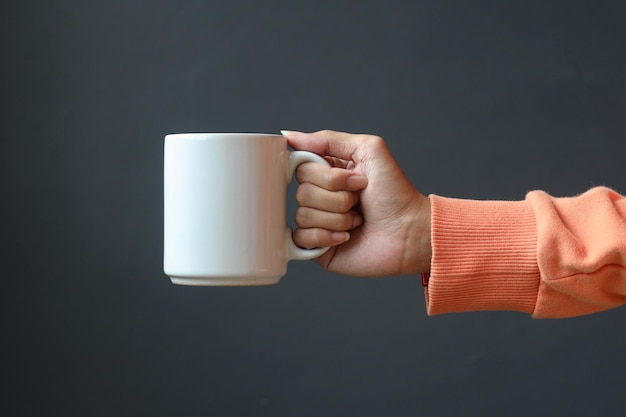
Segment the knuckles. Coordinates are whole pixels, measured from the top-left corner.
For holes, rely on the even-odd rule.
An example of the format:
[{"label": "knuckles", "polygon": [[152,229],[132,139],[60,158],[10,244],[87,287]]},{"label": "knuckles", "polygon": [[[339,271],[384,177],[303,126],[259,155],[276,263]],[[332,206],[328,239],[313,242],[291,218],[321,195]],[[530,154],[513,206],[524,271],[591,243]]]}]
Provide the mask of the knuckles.
[{"label": "knuckles", "polygon": [[336,212],[345,213],[352,209],[355,203],[355,198],[352,192],[345,191],[341,191],[336,193],[337,200],[336,205]]},{"label": "knuckles", "polygon": [[310,220],[310,210],[304,207],[300,207],[296,209],[295,216],[294,220],[299,227],[305,227],[309,226]]},{"label": "knuckles", "polygon": [[347,178],[350,173],[346,170],[341,168],[331,168],[327,170],[326,183],[326,189],[331,190],[341,190],[346,188],[346,182]]},{"label": "knuckles", "polygon": [[315,185],[308,183],[301,183],[296,190],[295,197],[298,205],[307,207],[316,208],[335,213],[345,213],[351,210],[357,202],[357,198],[355,193],[350,191],[332,191],[323,190]]},{"label": "knuckles", "polygon": [[313,185],[309,183],[302,183],[297,187],[295,196],[296,200],[299,205],[308,205],[312,200],[311,196],[313,192]]},{"label": "knuckles", "polygon": [[326,242],[325,235],[326,237],[326,232],[320,229],[304,229],[300,228],[300,229],[295,230],[293,237],[294,237],[294,241],[297,245],[306,249],[311,249],[317,247],[325,246]]},{"label": "knuckles", "polygon": [[296,169],[295,176],[296,180],[301,184],[310,183],[331,191],[338,191],[346,188],[346,180],[351,173],[345,169],[334,167],[328,167],[317,164],[306,163],[301,165]]},{"label": "knuckles", "polygon": [[351,230],[355,227],[356,219],[354,212],[340,213],[330,213],[304,207],[299,207],[295,213],[295,221],[298,227],[308,229],[317,228],[321,228],[326,230],[341,231]]}]

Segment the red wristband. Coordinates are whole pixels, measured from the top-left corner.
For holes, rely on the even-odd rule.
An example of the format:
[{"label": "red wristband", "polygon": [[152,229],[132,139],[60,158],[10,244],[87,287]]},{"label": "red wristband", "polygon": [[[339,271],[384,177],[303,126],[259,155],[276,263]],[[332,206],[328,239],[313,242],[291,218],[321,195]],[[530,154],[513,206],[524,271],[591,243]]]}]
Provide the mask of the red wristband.
[{"label": "red wristband", "polygon": [[422,278],[422,285],[423,287],[427,287],[429,282],[430,274],[427,272],[421,274]]}]

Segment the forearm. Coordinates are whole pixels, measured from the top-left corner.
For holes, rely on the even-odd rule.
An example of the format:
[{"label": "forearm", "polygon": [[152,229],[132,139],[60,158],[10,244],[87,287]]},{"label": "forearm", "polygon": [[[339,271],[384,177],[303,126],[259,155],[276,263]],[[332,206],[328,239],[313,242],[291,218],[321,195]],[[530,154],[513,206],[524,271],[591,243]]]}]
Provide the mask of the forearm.
[{"label": "forearm", "polygon": [[606,188],[596,188],[578,197],[564,199],[554,198],[542,192],[530,192],[525,201],[511,202],[461,200],[430,195],[432,210],[432,251],[431,276],[426,292],[428,314],[478,310],[515,310],[531,314],[535,317],[564,317],[586,314],[611,308],[626,303],[626,199]]}]

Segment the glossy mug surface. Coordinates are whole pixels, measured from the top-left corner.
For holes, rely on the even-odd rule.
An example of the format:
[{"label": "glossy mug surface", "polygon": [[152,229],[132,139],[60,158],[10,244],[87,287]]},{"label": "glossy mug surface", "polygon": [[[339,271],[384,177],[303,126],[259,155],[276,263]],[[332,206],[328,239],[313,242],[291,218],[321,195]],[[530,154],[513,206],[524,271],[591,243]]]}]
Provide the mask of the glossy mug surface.
[{"label": "glossy mug surface", "polygon": [[286,139],[281,135],[225,133],[183,133],[166,135],[164,143],[164,271],[176,285],[275,285],[286,272],[288,260],[312,259],[324,253],[327,247],[308,250],[297,247],[293,242],[286,218],[287,188],[297,166],[305,162],[327,163],[322,157],[309,152],[288,150]]}]

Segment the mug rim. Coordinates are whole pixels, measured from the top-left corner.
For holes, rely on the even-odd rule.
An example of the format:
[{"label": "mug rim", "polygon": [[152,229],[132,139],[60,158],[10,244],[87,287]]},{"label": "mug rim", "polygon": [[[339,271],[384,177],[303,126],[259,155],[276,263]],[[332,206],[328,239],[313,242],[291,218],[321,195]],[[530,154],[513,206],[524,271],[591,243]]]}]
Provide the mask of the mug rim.
[{"label": "mug rim", "polygon": [[186,138],[193,139],[215,139],[221,137],[228,137],[232,138],[239,137],[242,139],[250,138],[271,137],[279,137],[283,138],[284,136],[278,134],[258,133],[248,133],[242,132],[238,133],[234,132],[183,132],[181,133],[171,133],[166,135],[165,138],[177,138],[182,139]]}]

